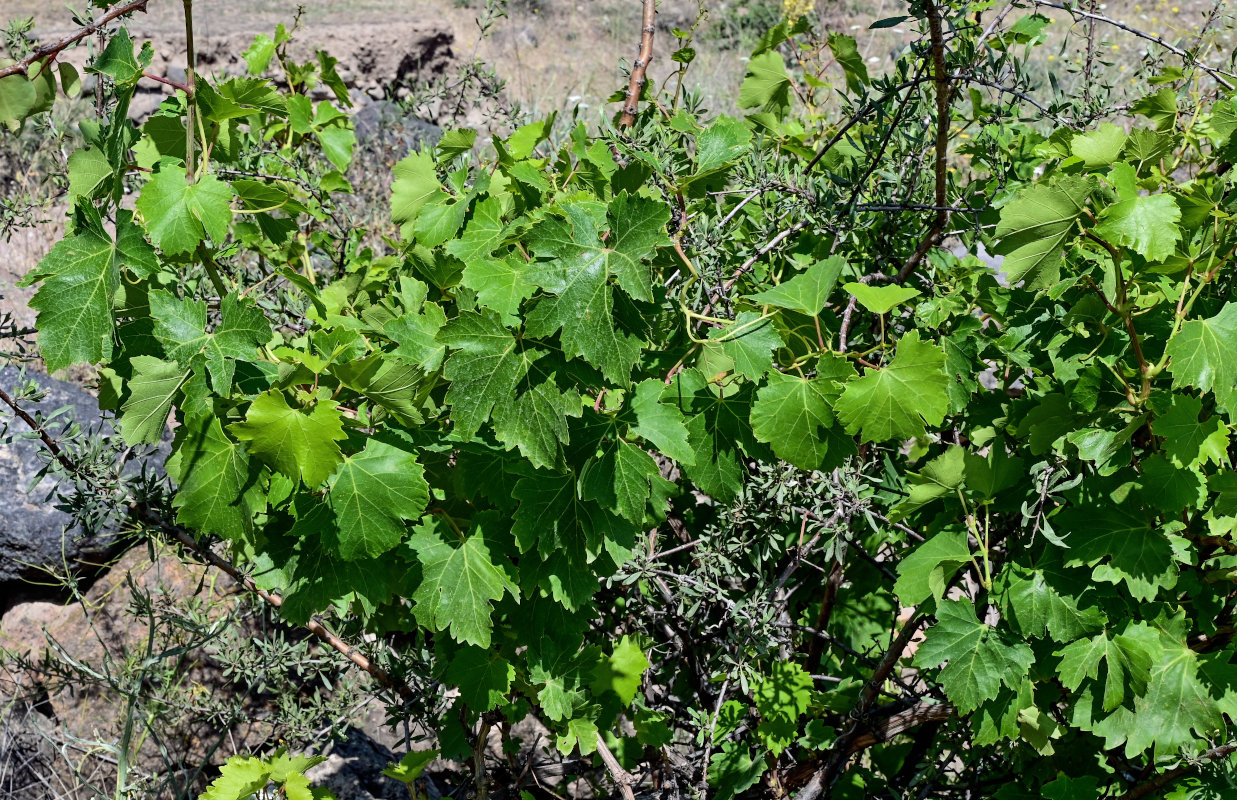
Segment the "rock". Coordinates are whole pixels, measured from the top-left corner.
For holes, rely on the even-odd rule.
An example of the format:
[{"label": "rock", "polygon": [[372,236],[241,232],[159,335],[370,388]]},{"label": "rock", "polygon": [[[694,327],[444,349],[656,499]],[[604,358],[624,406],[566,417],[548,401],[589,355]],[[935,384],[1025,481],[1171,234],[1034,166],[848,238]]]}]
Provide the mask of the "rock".
[{"label": "rock", "polygon": [[[74,525],[72,515],[57,507],[55,484],[50,478],[40,479],[29,493],[25,492],[46,464],[45,450],[38,438],[23,438],[30,430],[25,422],[15,417],[7,406],[0,406],[0,423],[7,431],[0,443],[0,615],[20,601],[62,599],[66,593],[49,578],[49,571],[70,573],[89,582],[101,568],[125,550],[133,541],[114,529],[90,530]],[[31,415],[40,412],[52,421],[48,424],[53,433],[72,420],[85,429],[105,426],[95,398],[80,387],[42,374],[27,373],[46,393],[41,402],[21,404]],[[0,385],[12,394],[21,374],[15,366],[0,368]]]},{"label": "rock", "polygon": [[354,122],[358,144],[405,153],[425,145],[434,146],[442,136],[442,130],[439,126],[402,111],[398,105],[389,101],[377,100],[368,104],[355,115]]},{"label": "rock", "polygon": [[[314,62],[318,48],[338,59],[336,69],[347,86],[367,90],[369,98],[382,99],[389,89],[442,74],[453,60],[454,33],[444,24],[419,21],[394,21],[388,24],[308,25],[297,31],[289,49],[289,57],[300,62]],[[195,37],[199,74],[217,80],[248,75],[248,66],[243,56],[259,31],[239,31],[223,35]],[[149,68],[152,74],[179,82],[185,81],[184,35],[144,32],[138,25],[132,30],[136,40],[150,37],[159,47],[158,56]],[[153,81],[141,81],[131,104],[129,118],[139,121],[152,112],[169,87]],[[87,48],[79,47],[65,52],[61,58],[83,71],[88,57]],[[278,83],[284,80],[283,72],[274,62],[266,75]],[[47,32],[40,37],[44,42],[60,38],[64,32]],[[93,81],[94,75],[84,72],[84,81]],[[94,89],[91,82],[86,91]]]},{"label": "rock", "polygon": [[327,760],[306,772],[313,785],[328,788],[338,800],[380,800],[407,796],[408,792],[403,784],[381,774],[383,769],[399,760],[393,752],[357,728],[350,728],[346,741],[334,743],[323,754],[327,755]]},{"label": "rock", "polygon": [[[79,784],[57,750],[69,743],[120,741],[130,709],[126,695],[104,677],[110,675],[127,687],[131,670],[146,669],[142,686],[156,694],[165,694],[181,710],[160,712],[158,737],[147,736],[139,719],[130,760],[140,772],[154,776],[187,765],[194,769],[218,764],[230,754],[229,746],[243,752],[261,750],[270,738],[270,728],[261,721],[266,711],[261,697],[246,695],[245,722],[221,729],[218,717],[197,708],[205,697],[224,707],[243,696],[202,650],[176,651],[190,637],[163,623],[157,641],[149,642],[146,618],[131,609],[138,597],[148,598],[152,607],[191,622],[185,610],[201,609],[205,626],[232,615],[237,599],[235,583],[210,568],[180,560],[170,547],[152,542],[152,549],[134,548],[125,553],[85,591],[80,601],[64,605],[42,602],[20,603],[0,616],[0,650],[12,655],[0,659],[0,798],[16,800],[81,797]],[[82,755],[78,767],[105,784],[114,779],[105,753],[102,759]],[[21,776],[5,776],[5,765],[20,766]],[[38,788],[23,795],[14,789],[32,783]],[[205,773],[190,796],[196,797],[204,787]],[[39,666],[45,657],[58,666],[50,669]],[[15,657],[24,657],[34,664],[29,668]],[[175,671],[171,673],[168,658],[176,658]],[[56,678],[61,668],[70,680]],[[262,635],[255,625],[250,635]]]}]

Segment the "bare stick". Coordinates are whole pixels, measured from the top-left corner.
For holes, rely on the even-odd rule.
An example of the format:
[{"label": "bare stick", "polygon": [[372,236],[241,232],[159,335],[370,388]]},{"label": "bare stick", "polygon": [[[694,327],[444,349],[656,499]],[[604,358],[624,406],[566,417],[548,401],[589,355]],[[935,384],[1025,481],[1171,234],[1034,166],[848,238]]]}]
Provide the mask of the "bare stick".
[{"label": "bare stick", "polygon": [[[196,56],[193,33],[192,8],[192,0],[183,0],[186,36],[186,82],[187,89],[186,120],[186,175],[189,185],[196,182],[195,155],[195,120],[197,109],[197,103],[195,93],[195,76]],[[227,292],[220,291],[221,296]],[[223,289],[218,285],[216,289]]]},{"label": "bare stick", "polygon": [[622,112],[619,123],[619,127],[631,127],[635,121],[640,97],[646,81],[646,70],[652,58],[655,29],[656,0],[643,0],[643,6],[641,40],[639,52],[633,66]]},{"label": "bare stick", "polygon": [[51,44],[36,49],[29,55],[13,64],[0,69],[0,78],[18,74],[27,75],[29,67],[34,63],[58,56],[64,50],[100,29],[116,19],[138,11],[145,12],[149,0],[132,0],[130,2],[114,7],[98,19],[75,32]]},{"label": "bare stick", "polygon": [[635,781],[634,777],[621,766],[606,744],[601,733],[598,733],[597,740],[598,751],[612,778],[619,787],[624,800],[636,800],[632,786]]}]

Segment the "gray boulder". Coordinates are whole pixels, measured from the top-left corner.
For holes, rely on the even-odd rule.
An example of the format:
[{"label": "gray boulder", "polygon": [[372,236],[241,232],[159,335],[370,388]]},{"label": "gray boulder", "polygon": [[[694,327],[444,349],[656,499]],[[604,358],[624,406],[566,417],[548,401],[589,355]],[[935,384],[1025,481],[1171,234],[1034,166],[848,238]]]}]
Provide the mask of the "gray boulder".
[{"label": "gray boulder", "polygon": [[[29,437],[29,427],[6,406],[0,406],[0,537],[0,615],[20,601],[64,599],[65,592],[49,575],[69,573],[88,582],[110,561],[123,552],[133,539],[120,534],[115,525],[92,531],[74,524],[74,517],[60,507],[56,483],[46,476],[34,482],[47,461],[42,441]],[[26,376],[36,381],[46,394],[38,403],[22,403],[23,410],[54,418],[48,423],[53,433],[72,420],[83,428],[106,427],[95,398],[78,386],[33,372]],[[0,370],[0,385],[10,394],[21,379],[17,367],[7,366]]]},{"label": "gray boulder", "polygon": [[354,116],[355,131],[359,145],[381,153],[388,151],[401,158],[412,150],[419,150],[424,146],[434,147],[443,134],[439,126],[403,111],[398,104],[380,99],[365,106]]}]

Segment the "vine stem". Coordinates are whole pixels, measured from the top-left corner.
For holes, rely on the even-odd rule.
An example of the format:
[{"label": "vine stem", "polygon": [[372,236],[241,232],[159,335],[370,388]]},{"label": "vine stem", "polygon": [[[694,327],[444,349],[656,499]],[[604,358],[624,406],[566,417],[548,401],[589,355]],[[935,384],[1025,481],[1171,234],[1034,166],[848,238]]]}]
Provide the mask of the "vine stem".
[{"label": "vine stem", "polygon": [[79,41],[101,29],[114,20],[139,11],[146,12],[149,0],[133,0],[122,5],[115,6],[96,20],[81,28],[77,31],[49,45],[35,49],[31,54],[13,64],[0,68],[0,78],[18,74],[27,75],[30,66],[45,59],[54,59],[63,51]]},{"label": "vine stem", "polygon": [[633,66],[622,112],[619,122],[620,127],[630,127],[635,123],[639,100],[646,81],[647,68],[652,58],[655,30],[656,0],[643,0],[641,39],[638,54]]},{"label": "vine stem", "polygon": [[186,123],[186,173],[189,184],[196,183],[195,146],[195,119],[197,115],[195,84],[195,71],[196,57],[193,32],[192,11],[192,0],[183,0],[186,36],[186,75],[185,84],[188,88],[187,92]]}]

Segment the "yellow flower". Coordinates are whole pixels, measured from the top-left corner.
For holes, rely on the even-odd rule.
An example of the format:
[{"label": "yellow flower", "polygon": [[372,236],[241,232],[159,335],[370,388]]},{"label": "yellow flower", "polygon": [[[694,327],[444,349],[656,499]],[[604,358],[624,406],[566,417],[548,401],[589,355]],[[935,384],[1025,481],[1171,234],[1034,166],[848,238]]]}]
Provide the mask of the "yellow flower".
[{"label": "yellow flower", "polygon": [[1176,14],[1179,13],[1179,7],[1174,5],[1171,9],[1172,13]]},{"label": "yellow flower", "polygon": [[1047,57],[1047,61],[1051,61],[1055,60],[1055,55],[1053,54],[1048,54]]},{"label": "yellow flower", "polygon": [[793,22],[815,10],[815,0],[783,0],[784,15],[787,20]]}]

